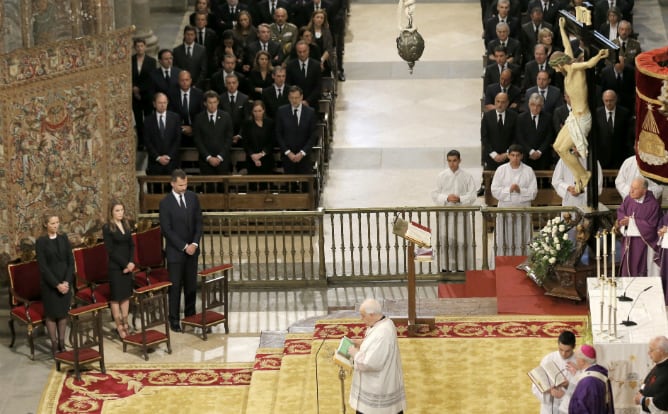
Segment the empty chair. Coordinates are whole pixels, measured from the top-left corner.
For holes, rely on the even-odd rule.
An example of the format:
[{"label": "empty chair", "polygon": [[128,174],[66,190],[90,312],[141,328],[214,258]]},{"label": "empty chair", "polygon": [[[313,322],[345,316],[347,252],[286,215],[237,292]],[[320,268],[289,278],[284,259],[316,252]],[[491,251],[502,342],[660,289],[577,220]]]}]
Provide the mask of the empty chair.
[{"label": "empty chair", "polygon": [[165,264],[162,235],[160,227],[158,226],[145,231],[136,233],[135,235],[136,257],[135,256],[136,264],[141,271],[136,274],[135,283],[138,287],[146,286],[155,283],[169,281],[168,271]]},{"label": "empty chair", "polygon": [[135,312],[139,313],[140,321],[140,331],[136,333],[126,336],[123,340],[123,352],[127,352],[127,345],[141,346],[144,359],[148,361],[148,348],[164,342],[167,344],[167,352],[171,355],[171,349],[170,332],[168,318],[168,304],[167,299],[170,282],[160,282],[136,289],[133,299]]},{"label": "empty chair", "polygon": [[10,316],[8,322],[12,338],[9,347],[13,347],[15,340],[15,336],[14,320],[26,326],[29,345],[30,347],[31,359],[34,359],[34,347],[33,332],[35,327],[44,323],[44,307],[41,299],[40,280],[40,273],[37,261],[21,262],[8,265],[9,287]]},{"label": "empty chair", "polygon": [[69,313],[71,328],[72,349],[59,352],[55,354],[56,368],[59,372],[62,363],[73,366],[75,375],[77,380],[81,380],[81,367],[94,363],[99,362],[101,372],[105,373],[105,367],[101,316],[102,310],[106,309],[107,303],[95,303],[71,309]]},{"label": "empty chair", "polygon": [[108,303],[110,295],[110,284],[108,276],[108,255],[103,242],[89,247],[74,248],[73,252],[75,264],[76,281],[75,300],[83,304],[100,303]]},{"label": "empty chair", "polygon": [[[228,325],[228,271],[234,267],[230,264],[224,264],[219,266],[202,270],[197,274],[201,281],[201,295],[202,311],[194,315],[186,317],[181,320],[182,329],[186,326],[192,326],[202,329],[203,340],[207,340],[207,334],[213,326],[224,323],[225,334],[229,332]],[[222,307],[222,313],[214,310]]]}]

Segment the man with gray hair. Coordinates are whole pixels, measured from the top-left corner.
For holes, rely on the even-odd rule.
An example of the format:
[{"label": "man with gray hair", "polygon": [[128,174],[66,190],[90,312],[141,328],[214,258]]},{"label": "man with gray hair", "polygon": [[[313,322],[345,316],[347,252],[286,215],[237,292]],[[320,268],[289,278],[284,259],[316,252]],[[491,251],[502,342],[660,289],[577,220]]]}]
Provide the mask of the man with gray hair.
[{"label": "man with gray hair", "polygon": [[648,353],[655,365],[645,378],[639,392],[636,395],[634,401],[641,406],[642,411],[650,413],[668,413],[668,338],[665,336],[657,336],[650,341]]},{"label": "man with gray hair", "polygon": [[660,204],[648,189],[649,184],[647,179],[643,177],[637,177],[632,182],[629,195],[624,200],[617,212],[616,226],[623,236],[622,245],[621,276],[648,276],[648,248],[653,249],[649,257],[651,260],[658,238],[657,229],[660,217]]},{"label": "man with gray hair", "polygon": [[406,407],[406,402],[400,354],[398,345],[396,328],[392,320],[383,315],[380,303],[372,298],[368,298],[359,307],[360,316],[367,327],[364,339],[353,339],[354,345],[349,348],[354,368],[349,401],[351,407],[359,414],[402,414]]},{"label": "man with gray hair", "polygon": [[597,414],[614,414],[614,405],[611,384],[608,378],[608,371],[605,367],[601,366],[596,363],[596,351],[593,346],[584,344],[575,353],[576,364],[578,369],[581,373],[570,401],[568,409],[568,414],[596,413]]},{"label": "man with gray hair", "polygon": [[529,98],[528,105],[529,111],[521,113],[518,118],[516,133],[515,143],[520,144],[523,148],[525,152],[523,159],[526,164],[535,170],[547,170],[551,169],[553,162],[551,152],[551,148],[554,141],[555,137],[551,115],[543,110],[544,106],[544,98],[538,93],[532,93]]}]

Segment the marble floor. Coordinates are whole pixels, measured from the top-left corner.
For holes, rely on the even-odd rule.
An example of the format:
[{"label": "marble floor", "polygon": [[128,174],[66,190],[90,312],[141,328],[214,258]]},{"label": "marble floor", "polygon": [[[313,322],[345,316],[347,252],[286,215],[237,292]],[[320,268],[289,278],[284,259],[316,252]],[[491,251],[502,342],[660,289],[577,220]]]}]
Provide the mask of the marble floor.
[{"label": "marble floor", "polygon": [[[323,199],[323,206],[333,208],[431,205],[430,195],[437,173],[444,168],[446,151],[457,147],[463,154],[462,166],[479,177],[479,130],[482,63],[482,46],[479,1],[424,1],[417,4],[415,22],[426,43],[426,50],[411,76],[406,64],[397,57],[395,41],[397,35],[396,4],[385,0],[353,1],[346,47],[345,66],[348,80],[340,85],[333,156]],[[313,289],[304,291],[234,292],[231,299],[230,334],[225,336],[218,328],[206,343],[193,334],[173,335],[173,352],[170,356],[160,349],[151,354],[149,362],[222,361],[235,362],[252,360],[262,332],[284,331],[301,321],[325,315],[332,309],[350,309],[369,296],[387,299],[405,299],[406,291],[403,287],[384,286]],[[19,328],[16,347],[0,346],[0,386],[6,396],[0,400],[0,413],[15,414],[36,412],[42,389],[54,364],[48,356],[48,342],[42,330],[37,331],[37,354],[35,362],[29,359],[24,329]],[[667,10],[659,5],[657,0],[636,0],[635,28],[645,50],[665,46]],[[183,13],[153,13],[154,29],[162,47],[170,47],[179,42]],[[106,348],[107,362],[143,361],[137,352],[122,353],[118,341],[109,334]],[[6,293],[0,294],[0,342],[8,344]],[[436,298],[436,286],[426,285],[418,288],[418,298]],[[113,325],[109,321],[104,328],[109,332]]]}]

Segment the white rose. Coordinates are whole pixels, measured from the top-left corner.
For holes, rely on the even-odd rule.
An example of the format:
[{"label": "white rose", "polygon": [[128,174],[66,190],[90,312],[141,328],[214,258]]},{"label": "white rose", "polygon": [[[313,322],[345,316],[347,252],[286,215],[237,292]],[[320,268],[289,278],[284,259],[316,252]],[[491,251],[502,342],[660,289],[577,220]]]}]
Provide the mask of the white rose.
[{"label": "white rose", "polygon": [[561,248],[561,245],[558,243],[556,243],[555,247],[558,252]]},{"label": "white rose", "polygon": [[551,264],[555,264],[556,262],[556,258],[554,257],[550,257],[548,261]]},{"label": "white rose", "polygon": [[565,230],[565,225],[561,224],[560,226],[559,224],[559,230],[560,232],[564,232]]},{"label": "white rose", "polygon": [[563,236],[563,240],[568,240],[568,235],[566,232]]}]

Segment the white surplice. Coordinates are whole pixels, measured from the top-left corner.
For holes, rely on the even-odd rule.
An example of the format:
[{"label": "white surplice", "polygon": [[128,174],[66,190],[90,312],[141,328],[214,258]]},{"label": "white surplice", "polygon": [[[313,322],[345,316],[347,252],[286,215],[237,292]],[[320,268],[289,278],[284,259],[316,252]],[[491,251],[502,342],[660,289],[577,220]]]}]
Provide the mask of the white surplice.
[{"label": "white surplice", "polygon": [[[473,239],[472,212],[444,212],[439,215],[439,226],[438,230],[440,266],[449,270],[464,270],[473,268],[473,250],[471,246]],[[472,175],[460,168],[454,172],[449,168],[439,173],[436,181],[437,187],[431,194],[432,199],[437,206],[470,206],[476,202],[478,185]],[[461,202],[455,203],[447,201],[448,196],[453,194],[459,196]]]},{"label": "white surplice", "polygon": [[539,400],[541,404],[541,409],[540,414],[555,414],[559,413],[559,408],[563,399],[568,399],[574,388],[573,376],[566,368],[568,362],[575,363],[574,355],[567,359],[563,359],[557,350],[546,355],[541,361],[540,366],[546,366],[549,364],[556,364],[561,373],[558,379],[551,378],[550,380],[554,383],[561,383],[565,380],[567,380],[569,384],[569,389],[565,390],[567,394],[562,398],[553,398],[549,392],[543,393],[532,383],[532,392]]},{"label": "white surplice", "polygon": [[[498,207],[530,207],[537,194],[537,182],[535,174],[532,168],[522,163],[514,170],[508,162],[500,166],[495,172],[491,186],[492,195],[498,200]],[[522,213],[497,214],[496,227],[497,255],[522,255],[526,253],[522,249],[531,241],[531,215]],[[520,192],[510,192],[511,184],[518,184]]]}]

